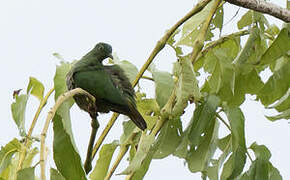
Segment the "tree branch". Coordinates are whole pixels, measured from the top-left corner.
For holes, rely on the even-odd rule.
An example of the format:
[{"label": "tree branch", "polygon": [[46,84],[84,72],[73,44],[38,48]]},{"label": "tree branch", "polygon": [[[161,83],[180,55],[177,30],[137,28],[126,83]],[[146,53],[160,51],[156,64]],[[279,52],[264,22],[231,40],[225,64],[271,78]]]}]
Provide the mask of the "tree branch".
[{"label": "tree branch", "polygon": [[288,23],[290,22],[290,10],[288,10],[272,3],[267,2],[262,0],[225,0],[226,2],[242,7],[256,11],[263,13],[265,13],[275,17],[284,21]]}]

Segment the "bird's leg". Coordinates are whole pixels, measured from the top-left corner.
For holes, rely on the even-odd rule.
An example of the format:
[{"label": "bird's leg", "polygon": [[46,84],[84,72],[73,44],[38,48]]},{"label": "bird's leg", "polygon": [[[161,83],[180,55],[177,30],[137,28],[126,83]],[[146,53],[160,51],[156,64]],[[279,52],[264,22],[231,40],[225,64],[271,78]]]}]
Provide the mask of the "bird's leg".
[{"label": "bird's leg", "polygon": [[87,175],[91,170],[92,168],[92,163],[91,165],[92,159],[92,153],[94,144],[97,131],[99,127],[99,124],[97,118],[97,114],[94,113],[94,115],[91,115],[91,120],[92,118],[91,125],[92,129],[89,142],[88,146],[86,159],[84,164],[84,168]]}]

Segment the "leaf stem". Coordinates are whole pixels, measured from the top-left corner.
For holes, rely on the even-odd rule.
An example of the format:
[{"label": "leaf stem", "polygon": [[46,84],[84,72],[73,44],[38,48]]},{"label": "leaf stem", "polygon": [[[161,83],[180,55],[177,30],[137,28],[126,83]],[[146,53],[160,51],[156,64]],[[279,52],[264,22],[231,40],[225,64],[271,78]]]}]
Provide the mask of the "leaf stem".
[{"label": "leaf stem", "polygon": [[57,110],[63,102],[77,94],[84,94],[88,96],[92,101],[95,101],[95,98],[90,94],[84,90],[80,88],[76,88],[63,94],[59,96],[54,105],[48,113],[41,135],[41,140],[40,153],[40,157],[41,175],[41,180],[46,180],[45,171],[45,141],[46,135],[49,125],[50,122],[53,118]]},{"label": "leaf stem", "polygon": [[217,113],[216,112],[216,117],[227,127],[230,132],[231,130],[231,128],[223,118]]},{"label": "leaf stem", "polygon": [[28,142],[31,137],[32,133],[37,121],[40,114],[43,108],[46,104],[48,99],[53,92],[54,90],[54,88],[51,88],[46,95],[41,101],[39,106],[36,112],[32,122],[30,126],[29,130],[25,139],[24,146],[20,154],[19,160],[17,168],[17,171],[21,169],[22,169],[22,165],[26,155],[26,151],[28,148]]}]

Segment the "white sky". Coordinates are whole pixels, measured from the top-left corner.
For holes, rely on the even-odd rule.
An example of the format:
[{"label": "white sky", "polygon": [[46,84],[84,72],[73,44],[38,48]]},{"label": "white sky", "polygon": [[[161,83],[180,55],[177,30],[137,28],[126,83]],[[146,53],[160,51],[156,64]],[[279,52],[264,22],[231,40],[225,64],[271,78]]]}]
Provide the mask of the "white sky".
[{"label": "white sky", "polygon": [[[20,1],[10,0],[0,2],[0,65],[1,69],[0,74],[1,89],[0,98],[1,119],[0,134],[0,145],[4,145],[19,133],[12,119],[10,108],[12,101],[12,92],[16,89],[26,89],[30,75],[35,77],[45,84],[46,90],[52,88],[52,80],[55,70],[55,66],[59,61],[51,55],[55,52],[59,53],[68,61],[80,58],[94,46],[97,42],[102,41],[110,43],[121,59],[126,59],[132,62],[140,68],[147,58],[156,43],[164,33],[168,29],[178,20],[192,8],[192,0],[175,1],[171,0],[149,0],[145,1],[127,0],[95,1],[91,0],[81,1],[55,0],[46,1],[32,0]],[[259,144],[264,144],[271,150],[272,156],[271,161],[280,171],[284,179],[290,179],[289,163],[290,159],[289,155],[290,147],[287,141],[290,136],[289,125],[286,121],[270,122],[263,117],[265,113],[270,114],[258,103],[250,99],[242,106],[246,119],[246,138],[248,146],[255,141]],[[158,179],[162,178],[170,180],[177,179],[201,179],[199,174],[191,174],[181,159],[170,157],[165,159],[153,161],[147,174],[144,179]],[[73,129],[78,147],[83,159],[85,156],[90,130],[89,116],[74,106],[72,113]],[[168,47],[156,57],[155,61],[160,69],[171,71],[171,63],[175,61],[174,54]],[[122,117],[115,125],[106,142],[110,142],[120,136]],[[29,127],[32,117],[37,107],[31,107],[32,105],[36,106],[37,100],[32,98],[28,105],[27,120],[27,127]],[[231,18],[237,9],[227,5],[225,22]],[[110,116],[103,114],[100,121],[102,130]],[[224,32],[232,32],[237,28],[227,24]],[[38,136],[43,123],[39,122],[34,134]],[[153,91],[152,84],[145,81],[144,85],[149,86],[145,90]],[[281,22],[271,17],[270,23],[282,24]],[[117,173],[122,171],[126,167],[126,163],[122,163]],[[279,0],[271,1],[284,6],[285,1]],[[112,180],[124,179],[124,176],[113,176]],[[41,121],[44,121],[47,110],[41,116]],[[236,20],[246,11],[241,10]],[[51,138],[52,133],[51,129],[47,138]],[[46,107],[52,107],[51,102]],[[47,164],[53,166],[52,161]],[[223,129],[220,134],[224,134]]]}]

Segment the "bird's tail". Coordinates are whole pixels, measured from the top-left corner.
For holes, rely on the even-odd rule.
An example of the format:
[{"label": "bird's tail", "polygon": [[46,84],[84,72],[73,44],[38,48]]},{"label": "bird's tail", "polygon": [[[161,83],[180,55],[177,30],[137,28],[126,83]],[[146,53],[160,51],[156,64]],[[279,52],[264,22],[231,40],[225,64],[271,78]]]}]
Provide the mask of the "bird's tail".
[{"label": "bird's tail", "polygon": [[146,122],[142,116],[135,107],[130,104],[129,105],[130,113],[128,115],[130,119],[134,122],[134,124],[142,130],[144,130],[148,127],[147,126]]}]

